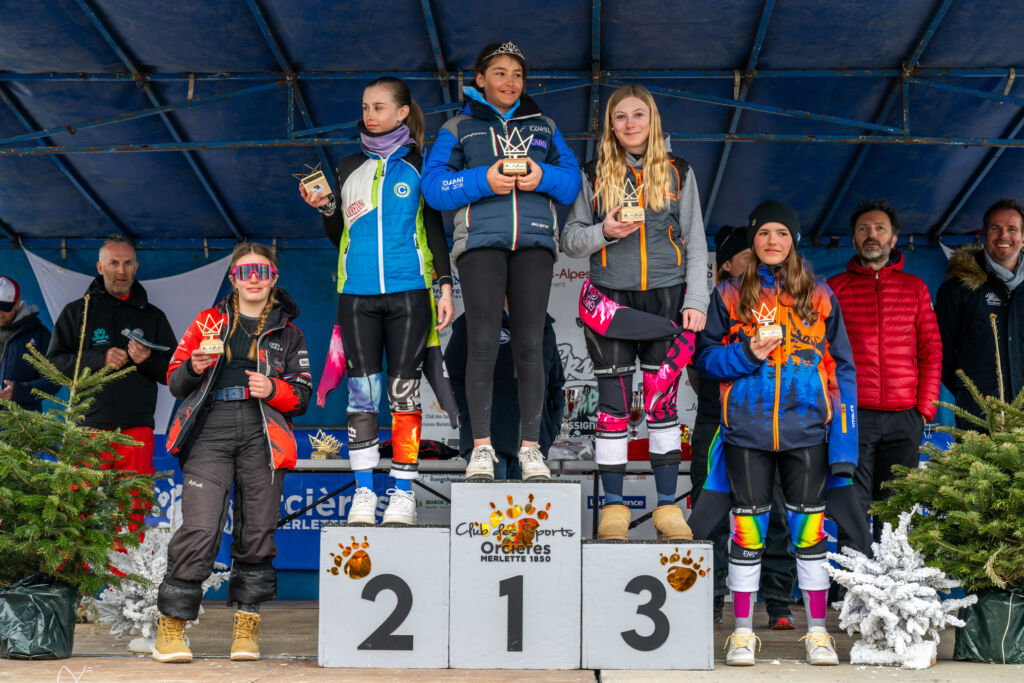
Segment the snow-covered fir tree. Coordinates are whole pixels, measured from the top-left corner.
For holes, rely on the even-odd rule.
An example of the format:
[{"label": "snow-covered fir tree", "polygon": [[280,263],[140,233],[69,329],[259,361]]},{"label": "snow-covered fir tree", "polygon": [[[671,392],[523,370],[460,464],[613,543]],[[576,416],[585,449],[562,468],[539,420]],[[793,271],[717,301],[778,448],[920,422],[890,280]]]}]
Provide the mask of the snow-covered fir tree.
[{"label": "snow-covered fir tree", "polygon": [[851,548],[844,548],[843,554],[829,553],[828,558],[839,564],[839,569],[829,565],[831,577],[848,590],[840,612],[840,626],[852,635],[859,630],[860,638],[851,649],[851,664],[898,665],[910,669],[925,669],[933,663],[939,638],[939,632],[948,626],[963,626],[963,622],[955,616],[956,609],[976,603],[977,597],[973,595],[960,599],[940,599],[940,592],[947,593],[960,585],[958,581],[947,578],[941,570],[927,566],[922,555],[909,546],[907,531],[915,510],[899,514],[899,527],[894,531],[889,523],[885,523],[880,541],[872,544],[873,559]]},{"label": "snow-covered fir tree", "polygon": [[[117,571],[142,577],[147,580],[147,584],[127,582],[117,587],[108,587],[95,599],[86,599],[87,608],[95,613],[97,622],[110,626],[110,633],[117,638],[138,634],[140,638],[132,641],[128,649],[145,652],[140,640],[145,641],[150,648],[155,637],[158,614],[157,601],[159,584],[163,580],[167,565],[167,548],[173,532],[167,525],[145,531],[145,538],[138,548],[130,548],[125,552],[112,551],[109,555],[109,563]],[[229,578],[230,571],[215,571],[202,585],[203,592],[217,588]]]}]

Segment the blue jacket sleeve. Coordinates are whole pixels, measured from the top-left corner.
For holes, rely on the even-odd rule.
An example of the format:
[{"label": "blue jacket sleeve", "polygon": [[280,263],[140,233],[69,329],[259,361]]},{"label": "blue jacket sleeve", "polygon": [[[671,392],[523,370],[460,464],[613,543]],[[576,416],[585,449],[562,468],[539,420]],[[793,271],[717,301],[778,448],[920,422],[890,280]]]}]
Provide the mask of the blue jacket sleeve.
[{"label": "blue jacket sleeve", "polygon": [[421,190],[424,198],[431,207],[440,211],[457,209],[494,194],[486,180],[487,167],[463,168],[464,156],[461,144],[451,131],[442,128],[424,163],[421,181]]},{"label": "blue jacket sleeve", "polygon": [[559,130],[555,128],[545,161],[540,164],[543,174],[536,191],[547,195],[556,201],[564,205],[570,205],[575,201],[581,186],[581,178],[579,165],[572,151],[567,144]]},{"label": "blue jacket sleeve", "polygon": [[829,290],[832,311],[826,320],[826,332],[827,352],[835,364],[834,376],[829,378],[829,396],[833,411],[833,417],[829,427],[828,449],[830,466],[833,474],[843,476],[852,476],[857,465],[859,451],[857,417],[857,397],[856,374],[852,350],[845,328],[839,304],[834,294]]},{"label": "blue jacket sleeve", "polygon": [[762,362],[749,354],[746,341],[724,343],[731,330],[731,317],[717,287],[712,294],[705,327],[697,339],[696,358],[696,366],[700,374],[706,378],[719,381],[732,381],[755,372],[760,366]]}]

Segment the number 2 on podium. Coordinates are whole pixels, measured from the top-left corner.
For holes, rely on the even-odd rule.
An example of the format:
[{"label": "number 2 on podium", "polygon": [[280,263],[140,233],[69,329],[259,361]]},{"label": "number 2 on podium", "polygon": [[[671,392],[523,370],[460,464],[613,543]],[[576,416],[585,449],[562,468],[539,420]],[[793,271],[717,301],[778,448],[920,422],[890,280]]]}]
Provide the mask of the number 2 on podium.
[{"label": "number 2 on podium", "polygon": [[523,648],[523,589],[524,575],[517,575],[503,580],[499,582],[499,597],[509,597],[507,616],[507,652],[521,652]]},{"label": "number 2 on podium", "polygon": [[394,632],[407,618],[413,606],[413,594],[408,584],[395,574],[382,574],[373,578],[365,585],[361,595],[362,599],[374,602],[379,594],[384,591],[392,591],[396,597],[396,605],[390,615],[381,623],[379,627],[357,646],[357,650],[378,650],[413,651],[414,635],[395,635]]}]

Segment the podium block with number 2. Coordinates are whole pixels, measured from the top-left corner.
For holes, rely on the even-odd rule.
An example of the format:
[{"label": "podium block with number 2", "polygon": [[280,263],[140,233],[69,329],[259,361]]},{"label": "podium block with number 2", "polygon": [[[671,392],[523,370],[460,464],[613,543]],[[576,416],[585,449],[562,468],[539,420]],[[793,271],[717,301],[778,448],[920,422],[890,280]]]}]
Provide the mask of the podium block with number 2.
[{"label": "podium block with number 2", "polygon": [[580,522],[581,489],[578,482],[455,482],[452,486],[451,602],[450,629],[451,667],[460,668],[570,669],[579,667],[580,621]]},{"label": "podium block with number 2", "polygon": [[709,542],[599,542],[584,542],[582,553],[582,667],[591,669],[713,669],[713,636],[712,613],[713,590],[712,547]]},{"label": "podium block with number 2", "polygon": [[412,527],[334,526],[322,528],[320,554],[319,666],[328,667],[443,668],[448,667],[448,603],[449,529],[445,527],[416,526]]}]

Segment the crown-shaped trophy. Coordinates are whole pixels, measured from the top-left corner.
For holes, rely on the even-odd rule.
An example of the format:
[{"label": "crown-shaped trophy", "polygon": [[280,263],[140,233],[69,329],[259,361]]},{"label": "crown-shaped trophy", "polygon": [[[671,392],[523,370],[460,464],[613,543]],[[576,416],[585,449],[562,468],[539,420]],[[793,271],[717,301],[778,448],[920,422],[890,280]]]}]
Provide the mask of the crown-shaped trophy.
[{"label": "crown-shaped trophy", "polygon": [[310,435],[309,440],[313,449],[311,459],[339,459],[338,453],[342,447],[342,443],[336,438],[320,429],[315,435]]},{"label": "crown-shaped trophy", "polygon": [[640,192],[643,185],[638,186],[634,185],[631,179],[626,178],[620,202],[621,207],[619,213],[618,220],[622,222],[643,222],[645,219],[645,212],[644,208],[640,203]]},{"label": "crown-shaped trophy", "polygon": [[505,158],[502,160],[501,171],[503,175],[526,175],[528,171],[528,165],[526,159],[527,152],[534,136],[532,134],[524,139],[516,127],[507,137],[497,136],[498,142]]},{"label": "crown-shaped trophy", "polygon": [[196,322],[197,325],[203,337],[199,345],[199,352],[206,354],[212,354],[216,355],[224,353],[224,344],[220,337],[220,333],[223,326],[223,319],[216,319],[213,314],[208,314],[204,323]]},{"label": "crown-shaped trophy", "polygon": [[775,322],[777,308],[769,308],[767,302],[762,302],[760,309],[752,314],[758,325],[757,331],[755,338],[758,342],[767,339],[782,339],[783,335],[781,326]]},{"label": "crown-shaped trophy", "polygon": [[306,164],[303,172],[291,174],[298,179],[311,197],[319,196],[324,197],[329,196],[332,192],[327,180],[318,163],[315,167]]}]

